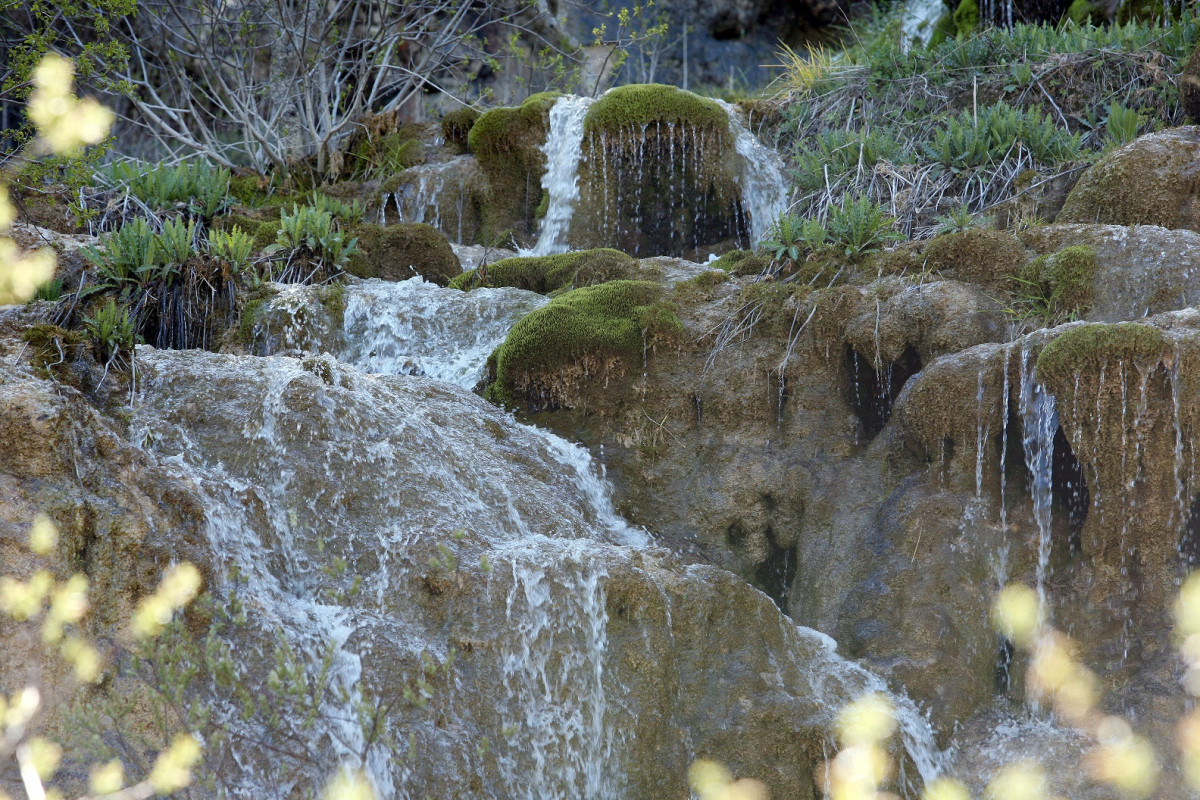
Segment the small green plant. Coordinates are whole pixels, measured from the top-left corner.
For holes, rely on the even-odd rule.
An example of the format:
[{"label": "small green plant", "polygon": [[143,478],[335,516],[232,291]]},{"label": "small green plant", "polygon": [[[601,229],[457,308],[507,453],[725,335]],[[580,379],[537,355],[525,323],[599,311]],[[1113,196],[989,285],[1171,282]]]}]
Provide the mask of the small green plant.
[{"label": "small green plant", "polygon": [[[284,254],[287,263],[281,273],[275,279],[284,282],[310,282],[315,274],[323,269],[336,273],[343,270],[351,255],[358,251],[356,238],[346,239],[344,233],[338,228],[330,211],[307,206],[294,205],[291,213],[283,212],[276,242],[265,250],[269,255]],[[316,261],[315,267],[307,273],[297,268],[300,261]]]},{"label": "small green plant", "polygon": [[144,219],[139,217],[124,225],[106,239],[103,250],[90,246],[83,249],[84,257],[98,268],[100,282],[92,289],[120,288],[130,282],[140,282],[145,275],[161,263],[159,238]]},{"label": "small green plant", "polygon": [[327,212],[344,226],[352,227],[362,221],[366,209],[360,201],[353,199],[349,202],[313,191],[310,197],[308,205],[318,211]]},{"label": "small green plant", "polygon": [[1140,125],[1143,121],[1142,116],[1135,110],[1129,109],[1114,101],[1110,106],[1106,126],[1106,141],[1108,149],[1113,149],[1124,146],[1137,138]]},{"label": "small green plant", "polygon": [[924,148],[928,156],[953,171],[959,172],[1001,163],[1015,153],[1018,146],[1024,146],[1036,162],[1054,164],[1079,158],[1082,152],[1081,138],[1061,128],[1038,110],[1024,111],[1001,102],[980,110],[977,116],[965,110],[944,125]]},{"label": "small green plant", "polygon": [[254,248],[253,237],[235,224],[229,231],[215,230],[210,230],[208,234],[208,241],[209,251],[212,256],[229,264],[235,273],[243,272],[249,265]]},{"label": "small green plant", "polygon": [[849,131],[840,128],[821,132],[814,143],[800,148],[795,157],[795,180],[803,189],[818,190],[859,169],[870,170],[881,161],[901,162],[905,160],[899,138],[891,131]]},{"label": "small green plant", "polygon": [[125,354],[131,352],[137,340],[134,323],[127,306],[117,304],[114,298],[109,297],[104,305],[97,310],[94,316],[86,317],[84,321],[85,329],[92,341],[94,350],[98,360],[108,365],[123,359]]},{"label": "small green plant", "polygon": [[853,199],[845,199],[841,207],[832,207],[828,223],[828,235],[835,246],[851,257],[904,237],[893,228],[894,219],[888,215],[883,207],[865,197]]},{"label": "small green plant", "polygon": [[59,277],[45,283],[38,287],[35,297],[36,300],[51,302],[56,302],[61,298],[63,289],[63,280]]},{"label": "small green plant", "polygon": [[771,253],[773,261],[781,263],[786,260],[797,261],[803,252],[805,243],[802,235],[803,223],[799,218],[782,212],[772,223],[766,238],[758,245]]},{"label": "small green plant", "polygon": [[193,252],[193,244],[195,240],[196,228],[194,220],[189,219],[186,224],[182,218],[177,218],[164,223],[162,232],[159,236],[159,249],[164,268],[169,268],[170,265],[180,265],[186,262]]},{"label": "small green plant", "polygon": [[971,212],[967,205],[963,204],[943,215],[936,218],[937,226],[936,235],[965,231],[978,226],[977,215]]},{"label": "small green plant", "polygon": [[229,191],[231,176],[229,170],[222,168],[215,169],[204,162],[190,162],[170,167],[133,162],[123,162],[111,166],[108,178],[119,185],[125,185],[131,193],[156,210],[183,208],[193,215],[210,220],[230,205]]}]

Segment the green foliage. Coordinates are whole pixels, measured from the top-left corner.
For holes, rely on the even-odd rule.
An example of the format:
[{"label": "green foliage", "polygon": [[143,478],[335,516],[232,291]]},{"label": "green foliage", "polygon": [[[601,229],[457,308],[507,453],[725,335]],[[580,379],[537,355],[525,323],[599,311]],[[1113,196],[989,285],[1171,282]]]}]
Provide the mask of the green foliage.
[{"label": "green foliage", "polygon": [[602,248],[548,256],[507,258],[475,270],[464,272],[450,281],[449,286],[467,291],[482,287],[514,287],[546,294],[562,290],[601,283],[611,280],[632,278],[637,267],[637,261],[623,252],[614,249]]},{"label": "green foliage", "polygon": [[86,317],[84,321],[85,330],[92,342],[98,360],[107,363],[119,358],[124,354],[130,353],[137,341],[134,322],[132,321],[128,307],[124,305],[118,305],[114,298],[109,297],[93,316]]},{"label": "green foliage", "polygon": [[309,197],[307,205],[321,212],[327,212],[344,227],[348,228],[358,224],[362,219],[365,213],[365,208],[359,200],[353,199],[348,202],[341,199],[322,194],[314,191]]},{"label": "green foliage", "polygon": [[865,197],[844,200],[842,206],[832,208],[827,226],[829,238],[835,246],[851,257],[904,237],[893,228],[894,219],[888,215],[883,207]]},{"label": "green foliage", "polygon": [[1128,109],[1115,101],[1110,106],[1106,124],[1106,141],[1109,148],[1114,149],[1125,145],[1137,138],[1139,128],[1143,121],[1142,116],[1135,110]]},{"label": "green foliage", "polygon": [[375,136],[363,135],[351,146],[347,160],[351,175],[359,178],[383,180],[407,169],[425,162],[425,148],[413,126],[402,126],[395,130]]},{"label": "green foliage", "polygon": [[159,251],[164,266],[181,265],[189,258],[192,252],[196,237],[196,228],[194,220],[189,219],[186,224],[182,218],[175,218],[164,223],[162,231],[158,238],[159,244]]},{"label": "green foliage", "polygon": [[230,193],[231,174],[227,168],[214,168],[203,162],[188,162],[174,166],[150,165],[142,163],[120,162],[109,168],[109,179],[118,184],[127,186],[129,191],[155,210],[186,208],[190,214],[209,220],[219,214],[231,204]]},{"label": "green foliage", "polygon": [[[119,38],[111,35],[113,25],[136,13],[136,0],[95,0],[86,3],[79,0],[41,0],[23,5],[31,26],[19,31],[19,38],[9,45],[6,61],[8,72],[0,89],[0,100],[22,100],[29,96],[33,71],[48,52],[64,52],[74,61],[77,78],[110,92],[125,93],[128,87],[116,81],[105,65],[121,67],[128,62],[128,50]],[[7,14],[13,2],[0,3],[0,10]],[[66,30],[77,32],[82,46]],[[14,13],[12,23],[15,28],[18,17]]]},{"label": "green foliage", "polygon": [[357,240],[353,238],[347,239],[342,231],[335,225],[333,216],[329,211],[307,206],[294,205],[290,213],[284,212],[281,217],[276,243],[266,249],[269,254],[283,253],[289,261],[298,256],[316,259],[319,265],[340,272],[357,249]]},{"label": "green foliage", "polygon": [[1000,163],[1012,155],[1019,144],[1028,150],[1036,161],[1047,165],[1080,158],[1082,153],[1080,137],[1057,126],[1054,121],[1037,110],[1023,111],[1000,102],[980,110],[977,120],[970,112],[965,111],[947,121],[946,125],[936,132],[931,142],[924,147],[927,155],[953,171],[961,171]]},{"label": "green foliage", "polygon": [[937,227],[935,235],[962,232],[978,226],[977,214],[972,213],[967,205],[963,204],[936,219]]},{"label": "green foliage", "polygon": [[776,217],[767,233],[767,238],[759,243],[759,247],[769,251],[774,262],[782,262],[786,259],[793,261],[798,260],[803,252],[805,244],[803,233],[803,224],[799,218],[786,213],[781,213]]},{"label": "green foliage", "polygon": [[217,258],[230,264],[234,272],[241,272],[248,267],[254,248],[254,238],[236,225],[228,231],[218,230],[210,230],[208,234],[208,244],[210,254]]},{"label": "green foliage", "polygon": [[99,272],[100,284],[120,287],[127,283],[148,279],[150,272],[164,263],[161,256],[159,238],[144,219],[139,217],[124,225],[106,239],[102,251],[90,245],[83,249],[84,257],[96,266]]},{"label": "green foliage", "polygon": [[803,142],[794,157],[794,178],[798,186],[807,190],[818,190],[846,175],[861,169],[869,170],[882,160],[899,163],[907,160],[895,132],[887,130],[852,131],[839,128],[820,132],[813,143]]},{"label": "green foliage", "polygon": [[56,278],[39,286],[35,295],[35,299],[41,301],[56,302],[62,297],[63,283],[62,278]]}]

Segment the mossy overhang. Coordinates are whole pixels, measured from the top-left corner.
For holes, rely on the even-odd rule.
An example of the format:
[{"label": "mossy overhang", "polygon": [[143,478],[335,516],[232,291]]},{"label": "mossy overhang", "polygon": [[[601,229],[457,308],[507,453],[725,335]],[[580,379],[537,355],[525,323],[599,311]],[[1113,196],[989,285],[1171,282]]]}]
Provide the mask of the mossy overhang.
[{"label": "mossy overhang", "polygon": [[632,84],[609,90],[590,107],[584,121],[585,134],[644,126],[656,122],[705,128],[728,129],[729,122],[728,115],[716,102],[675,87],[661,84]]},{"label": "mossy overhang", "polygon": [[1124,322],[1114,324],[1096,323],[1073,326],[1059,334],[1042,349],[1036,362],[1038,378],[1057,394],[1070,391],[1079,376],[1090,381],[1107,364],[1117,361],[1139,366],[1151,366],[1160,362],[1169,350],[1169,342],[1161,329],[1140,323]]},{"label": "mossy overhang", "polygon": [[450,283],[450,287],[465,290],[486,287],[513,287],[546,294],[569,288],[577,288],[616,279],[632,278],[638,261],[620,251],[608,247],[547,256],[514,257],[500,260],[482,270],[471,270],[455,277]]}]

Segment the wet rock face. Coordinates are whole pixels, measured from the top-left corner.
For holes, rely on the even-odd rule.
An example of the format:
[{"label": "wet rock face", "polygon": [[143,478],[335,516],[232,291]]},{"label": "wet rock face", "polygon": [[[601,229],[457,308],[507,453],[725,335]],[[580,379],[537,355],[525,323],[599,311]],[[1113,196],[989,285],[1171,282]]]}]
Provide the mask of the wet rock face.
[{"label": "wet rock face", "polygon": [[1057,221],[1061,223],[1094,223],[1124,225],[1154,225],[1172,229],[1200,230],[1200,166],[1200,128],[1189,126],[1148,134],[1113,152],[1086,171],[1069,194]]},{"label": "wet rock face", "polygon": [[[759,777],[780,797],[814,796],[814,773],[839,706],[879,681],[833,654],[829,640],[782,617],[770,599],[723,570],[684,562],[628,527],[592,494],[602,490],[580,450],[530,428],[515,426],[507,415],[466,391],[414,377],[366,375],[325,357],[314,362],[143,350],[144,381],[132,429],[156,457],[172,459],[198,483],[224,565],[238,564],[240,593],[264,618],[251,624],[280,628],[319,658],[321,635],[344,631],[335,648],[335,676],[354,675],[348,691],[371,686],[372,697],[394,697],[419,676],[425,662],[445,663],[453,647],[453,688],[434,678],[428,709],[390,703],[379,722],[404,740],[411,732],[424,757],[413,762],[367,755],[373,781],[416,793],[442,795],[490,793],[507,797],[682,796],[687,765],[697,756],[720,757],[739,774]],[[332,759],[338,754],[328,730],[346,710],[334,707],[316,723],[315,748]],[[238,792],[253,785],[249,776],[229,775]],[[349,566],[343,572],[326,568],[336,559]],[[217,592],[229,590],[218,569]]]},{"label": "wet rock face", "polygon": [[[27,580],[34,569],[48,569],[60,579],[81,571],[89,580],[90,606],[85,629],[112,659],[119,642],[127,642],[127,627],[137,600],[155,588],[168,564],[187,559],[207,568],[212,559],[199,533],[203,517],[190,487],[128,444],[114,423],[95,411],[84,397],[71,388],[33,376],[26,367],[13,365],[20,358],[20,343],[0,342],[4,365],[0,367],[0,498],[0,557],[4,575]],[[0,624],[6,655],[0,668],[0,683],[9,694],[29,684],[41,688],[43,707],[34,724],[38,732],[62,723],[59,714],[74,697],[78,686],[67,663],[46,649],[37,623],[14,623],[5,615]],[[26,547],[31,526],[38,513],[49,515],[59,530],[58,550],[48,558],[34,557]]]}]

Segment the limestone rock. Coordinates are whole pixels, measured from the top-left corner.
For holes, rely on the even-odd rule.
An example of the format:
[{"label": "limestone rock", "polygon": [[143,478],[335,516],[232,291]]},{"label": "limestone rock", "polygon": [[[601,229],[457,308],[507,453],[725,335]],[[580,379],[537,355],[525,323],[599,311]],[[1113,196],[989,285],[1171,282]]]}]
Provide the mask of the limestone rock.
[{"label": "limestone rock", "polygon": [[1200,128],[1188,126],[1148,134],[1109,154],[1084,173],[1070,193],[1056,221],[1062,223],[1094,223],[1124,225],[1154,225],[1172,229],[1183,228],[1200,231],[1200,140]]},{"label": "limestone rock", "polygon": [[1040,254],[1056,253],[1068,247],[1087,247],[1095,254],[1097,269],[1091,288],[1091,307],[1082,317],[1090,321],[1114,322],[1134,319],[1180,309],[1200,303],[1200,234],[1190,230],[1174,230],[1148,225],[1125,226],[1072,224],[1034,227],[1020,233],[1020,239],[1033,252]]}]

